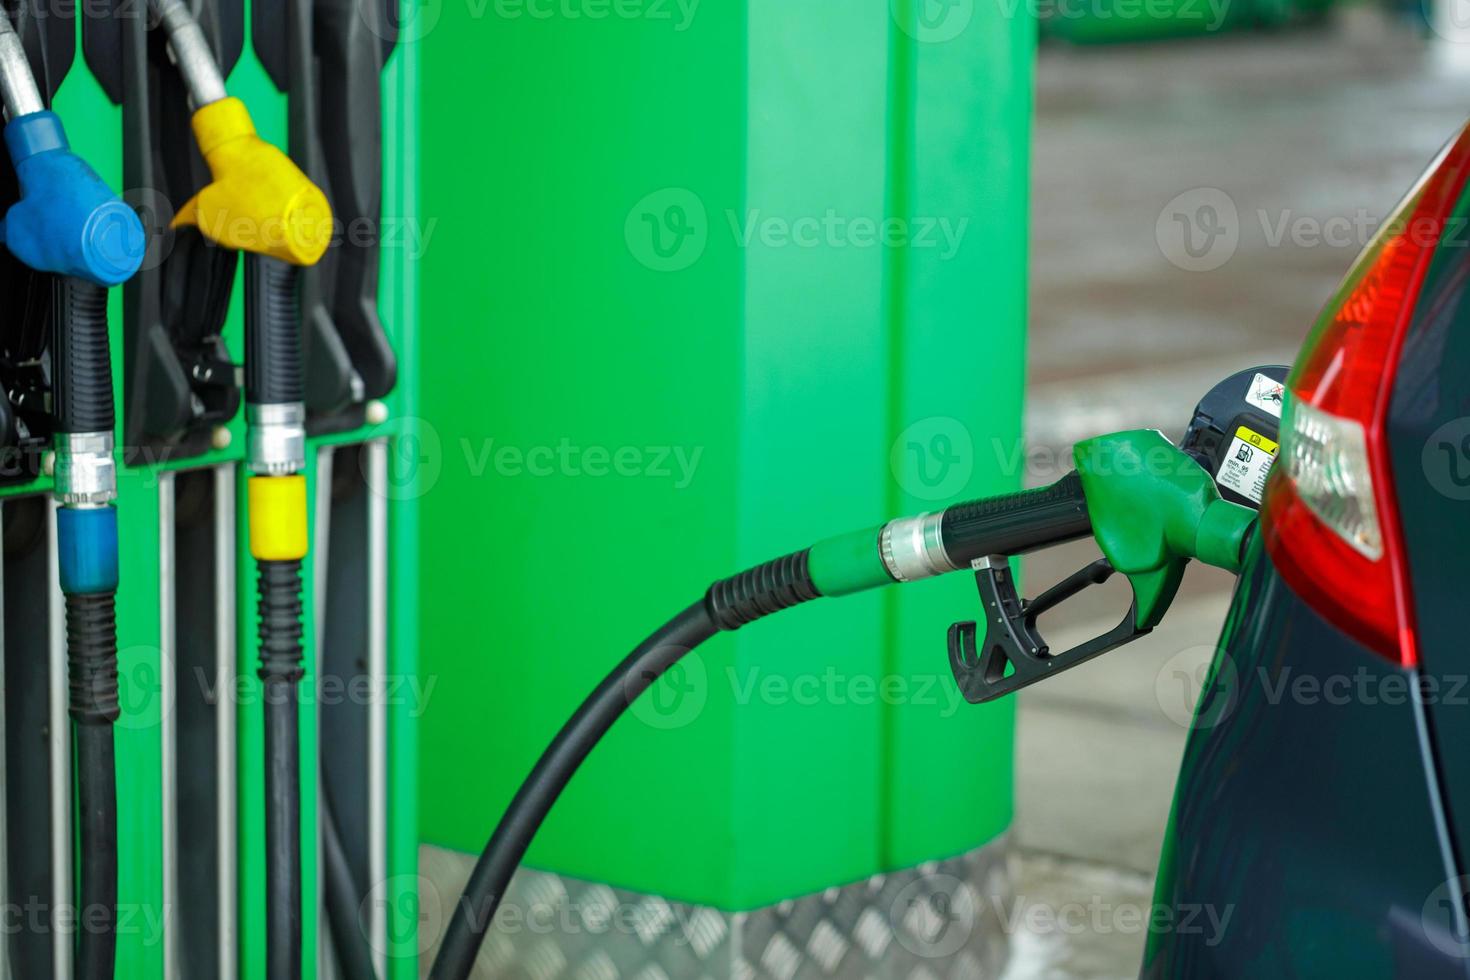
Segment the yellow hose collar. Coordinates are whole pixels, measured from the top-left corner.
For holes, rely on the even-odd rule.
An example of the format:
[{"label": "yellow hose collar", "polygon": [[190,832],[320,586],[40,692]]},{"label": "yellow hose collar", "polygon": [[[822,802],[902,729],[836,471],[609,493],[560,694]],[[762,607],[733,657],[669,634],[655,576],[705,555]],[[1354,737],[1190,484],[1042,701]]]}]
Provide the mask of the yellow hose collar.
[{"label": "yellow hose collar", "polygon": [[285,476],[252,476],[247,483],[250,547],[253,558],[262,561],[287,561],[304,559],[308,549],[306,478],[301,475]]}]

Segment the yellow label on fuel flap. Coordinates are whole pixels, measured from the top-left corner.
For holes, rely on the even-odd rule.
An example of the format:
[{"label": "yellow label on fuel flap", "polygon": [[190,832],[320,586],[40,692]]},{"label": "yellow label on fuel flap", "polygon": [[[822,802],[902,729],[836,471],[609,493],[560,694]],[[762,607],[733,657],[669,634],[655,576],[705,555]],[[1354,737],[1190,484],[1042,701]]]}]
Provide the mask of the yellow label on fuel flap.
[{"label": "yellow label on fuel flap", "polygon": [[1273,456],[1279,452],[1279,444],[1243,425],[1237,429],[1237,437],[1249,444],[1259,448]]}]

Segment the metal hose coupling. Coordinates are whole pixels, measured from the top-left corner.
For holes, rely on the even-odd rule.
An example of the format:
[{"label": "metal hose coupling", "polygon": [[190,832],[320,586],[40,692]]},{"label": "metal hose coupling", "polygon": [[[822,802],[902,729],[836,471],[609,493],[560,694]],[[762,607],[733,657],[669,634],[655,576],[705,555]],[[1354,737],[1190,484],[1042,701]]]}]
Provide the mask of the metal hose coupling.
[{"label": "metal hose coupling", "polygon": [[247,465],[252,473],[263,476],[282,476],[298,473],[305,469],[306,453],[305,410],[303,403],[246,404],[247,435]]},{"label": "metal hose coupling", "polygon": [[116,469],[113,432],[57,433],[55,439],[54,495],[63,506],[100,506],[115,500],[117,495]]},{"label": "metal hose coupling", "polygon": [[884,566],[896,582],[909,582],[924,579],[956,570],[958,566],[953,563],[945,551],[942,538],[942,522],[944,513],[940,511],[895,519],[884,525],[880,535],[880,552]]}]

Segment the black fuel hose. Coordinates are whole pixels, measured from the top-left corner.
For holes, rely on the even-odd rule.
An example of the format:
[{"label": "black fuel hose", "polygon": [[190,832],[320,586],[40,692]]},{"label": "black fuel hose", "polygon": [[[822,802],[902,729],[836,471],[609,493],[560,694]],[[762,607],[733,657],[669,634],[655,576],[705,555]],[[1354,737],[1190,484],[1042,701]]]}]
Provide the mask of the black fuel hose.
[{"label": "black fuel hose", "polygon": [[245,385],[247,402],[253,405],[299,403],[304,397],[300,318],[297,291],[299,268],[280,260],[248,252],[244,259],[245,315]]},{"label": "black fuel hose", "polygon": [[[302,871],[300,837],[301,802],[298,694],[302,671],[302,556],[306,555],[304,479],[298,474],[302,461],[282,452],[282,444],[257,436],[277,424],[256,414],[273,410],[299,410],[304,391],[296,267],[274,258],[248,252],[245,256],[245,388],[250,464],[255,473],[249,482],[252,552],[257,559],[259,600],[260,676],[265,696],[266,918],[268,977],[272,980],[298,980],[302,975]],[[267,537],[267,526],[299,529],[299,537],[287,551],[259,550],[256,537]],[[273,504],[257,508],[257,496],[273,488],[294,488],[289,506],[272,496]],[[257,440],[265,447],[257,459]]]},{"label": "black fuel hose", "polygon": [[[1087,535],[1092,528],[1080,479],[1074,471],[1050,486],[956,505],[938,514],[901,519],[876,530],[854,532],[759,566],[710,586],[703,600],[686,609],[646,639],[602,681],[555,737],[514,797],[479,858],[461,899],[451,912],[446,934],[429,974],[430,980],[467,980],[480,947],[517,866],[551,806],[587,755],[629,705],[662,674],[707,638],[825,594],[840,595],[951,571],[985,555],[1017,553]],[[826,593],[813,580],[812,566],[820,560]],[[930,524],[939,539],[930,542]]]},{"label": "black fuel hose", "polygon": [[76,974],[79,980],[114,980],[118,881],[117,812],[114,724],[119,714],[115,598],[118,576],[116,514],[108,502],[115,492],[110,459],[115,418],[107,317],[107,289],[73,276],[54,279],[53,385],[58,428],[57,489],[62,505],[57,511],[58,569],[65,607],[70,717],[73,722],[79,851]]},{"label": "black fuel hose", "polygon": [[372,950],[358,916],[361,903],[358,884],[354,878],[337,822],[338,809],[324,783],[318,806],[322,809],[324,887],[327,924],[340,969],[346,980],[377,980]]},{"label": "black fuel hose", "polygon": [[114,975],[116,910],[118,887],[117,794],[115,763],[114,724],[119,714],[114,595],[109,594],[87,595],[65,595],[69,667],[69,713],[74,723],[80,853],[77,966],[76,976],[85,980],[112,980]]},{"label": "black fuel hose", "polygon": [[113,432],[115,416],[107,314],[108,289],[75,277],[56,277],[53,300],[58,327],[55,347],[53,384],[57,423],[60,431],[70,433]]},{"label": "black fuel hose", "polygon": [[430,980],[467,980],[479,950],[517,866],[549,810],[587,755],[639,695],[689,652],[720,631],[730,631],[755,620],[820,596],[808,570],[808,551],[777,559],[712,585],[702,600],[688,607],[644,640],[597,686],[558,733],[521,786],[483,850],[461,898],[452,911],[445,937],[429,974]]},{"label": "black fuel hose", "polygon": [[258,566],[260,661],[259,671],[264,705],[267,887],[267,975],[274,980],[290,980],[301,976],[302,928],[302,870],[300,840],[299,682],[302,676],[301,565],[299,561],[259,561]]}]

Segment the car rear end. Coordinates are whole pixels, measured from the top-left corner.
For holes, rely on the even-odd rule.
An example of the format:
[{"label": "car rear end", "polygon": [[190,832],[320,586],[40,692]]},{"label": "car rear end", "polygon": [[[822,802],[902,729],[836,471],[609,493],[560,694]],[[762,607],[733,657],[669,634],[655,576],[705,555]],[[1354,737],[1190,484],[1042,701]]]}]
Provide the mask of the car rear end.
[{"label": "car rear end", "polygon": [[1250,550],[1185,752],[1161,862],[1145,977],[1468,977],[1470,972],[1465,845],[1470,842],[1470,412],[1470,130],[1453,140],[1359,258],[1306,342],[1288,381],[1280,451],[1264,500],[1260,530]]}]

